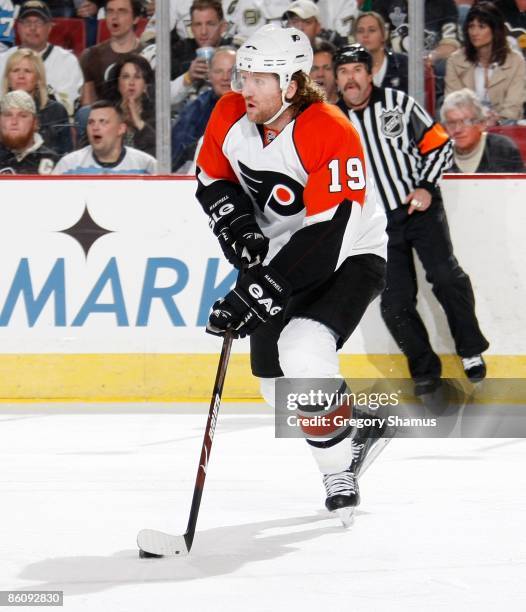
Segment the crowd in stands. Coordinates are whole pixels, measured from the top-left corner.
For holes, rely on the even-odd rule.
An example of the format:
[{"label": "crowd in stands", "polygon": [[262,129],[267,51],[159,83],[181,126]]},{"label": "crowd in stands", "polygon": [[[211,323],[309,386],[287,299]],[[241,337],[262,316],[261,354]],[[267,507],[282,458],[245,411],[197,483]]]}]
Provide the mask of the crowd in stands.
[{"label": "crowd in stands", "polygon": [[[155,78],[156,46],[155,0],[0,0],[0,173],[154,173],[156,165]],[[341,47],[357,41],[373,55],[373,84],[408,92],[409,15],[408,0],[168,0],[170,12],[172,172],[194,173],[196,153],[217,99],[229,91],[236,48],[264,23],[300,28],[310,40],[315,54],[311,77],[325,91],[327,100],[335,105],[340,99],[332,59]],[[455,146],[454,172],[523,172],[525,155],[504,132],[520,139],[526,131],[526,0],[425,0],[425,29],[424,33],[427,109],[443,124]]]}]

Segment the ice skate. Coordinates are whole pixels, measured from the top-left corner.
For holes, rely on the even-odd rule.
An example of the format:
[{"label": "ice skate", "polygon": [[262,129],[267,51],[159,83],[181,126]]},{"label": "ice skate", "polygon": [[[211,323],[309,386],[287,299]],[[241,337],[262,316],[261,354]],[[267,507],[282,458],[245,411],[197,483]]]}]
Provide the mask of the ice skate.
[{"label": "ice skate", "polygon": [[354,509],[360,502],[359,488],[355,475],[348,469],[344,471],[332,474],[327,474],[323,476],[323,481],[326,491],[327,497],[325,503],[326,508],[331,512],[336,512],[340,518],[344,526],[347,527],[352,523]]}]

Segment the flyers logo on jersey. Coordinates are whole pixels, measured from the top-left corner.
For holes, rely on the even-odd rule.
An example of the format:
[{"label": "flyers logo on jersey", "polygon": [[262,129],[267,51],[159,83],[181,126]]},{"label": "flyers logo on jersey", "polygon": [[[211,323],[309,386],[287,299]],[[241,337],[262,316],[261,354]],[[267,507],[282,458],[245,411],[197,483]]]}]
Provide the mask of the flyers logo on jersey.
[{"label": "flyers logo on jersey", "polygon": [[282,216],[292,216],[300,212],[304,209],[303,197],[303,187],[299,182],[284,174],[271,171],[254,170],[239,161],[241,175],[246,185],[262,212],[268,207],[276,213]]}]

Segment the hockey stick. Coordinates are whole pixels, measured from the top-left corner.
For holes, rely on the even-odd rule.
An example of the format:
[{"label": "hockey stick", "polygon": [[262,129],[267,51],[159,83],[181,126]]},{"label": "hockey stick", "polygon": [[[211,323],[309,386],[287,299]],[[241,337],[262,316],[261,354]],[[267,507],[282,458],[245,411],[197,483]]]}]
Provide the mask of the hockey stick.
[{"label": "hockey stick", "polygon": [[180,536],[176,536],[153,530],[146,529],[139,532],[137,538],[140,557],[184,556],[189,553],[193,543],[201,500],[204,488],[206,475],[223,389],[233,338],[231,332],[227,331],[224,337],[213,390],[206,427],[203,440],[188,523],[186,532]]}]

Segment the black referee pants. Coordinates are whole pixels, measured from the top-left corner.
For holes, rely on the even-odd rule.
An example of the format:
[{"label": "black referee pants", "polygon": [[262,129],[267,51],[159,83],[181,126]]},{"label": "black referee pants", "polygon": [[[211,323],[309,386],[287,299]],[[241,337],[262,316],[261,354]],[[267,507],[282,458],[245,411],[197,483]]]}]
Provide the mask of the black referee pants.
[{"label": "black referee pants", "polygon": [[416,308],[418,292],[413,254],[413,248],[422,263],[427,279],[432,285],[432,290],[445,312],[458,356],[469,357],[482,353],[490,345],[481,333],[475,313],[475,299],[469,278],[459,265],[454,255],[446,216],[440,192],[435,192],[429,209],[423,213],[416,211],[409,215],[407,205],[394,211],[388,217],[387,231],[389,236],[387,266],[386,286],[381,299],[381,310],[383,318],[392,336],[407,358],[411,375],[416,380],[441,377],[441,362],[431,346],[426,328]]}]

